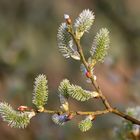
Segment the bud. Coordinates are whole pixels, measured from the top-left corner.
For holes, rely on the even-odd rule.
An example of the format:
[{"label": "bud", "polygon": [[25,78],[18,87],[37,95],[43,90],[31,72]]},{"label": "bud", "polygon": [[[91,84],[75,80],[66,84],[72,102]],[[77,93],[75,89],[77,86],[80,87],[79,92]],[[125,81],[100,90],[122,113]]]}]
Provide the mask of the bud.
[{"label": "bud", "polygon": [[70,113],[69,115],[68,113],[67,120],[67,121],[71,120],[74,116],[74,114]]},{"label": "bud", "polygon": [[34,111],[31,112],[30,111],[28,117],[31,118],[36,115]]},{"label": "bud", "polygon": [[86,71],[85,76],[86,74],[87,78],[91,78],[91,73],[88,71]]},{"label": "bud", "polygon": [[27,111],[31,110],[29,107],[25,106],[19,106],[18,109],[18,111]]},{"label": "bud", "polygon": [[95,119],[95,116],[93,115],[88,115],[86,118],[79,123],[79,129],[83,132],[85,132],[89,130],[89,128],[90,130],[93,124],[93,120]]},{"label": "bud", "polygon": [[82,63],[80,68],[82,72],[87,78],[91,78],[92,74],[91,72],[87,70],[85,66],[84,66]]},{"label": "bud", "polygon": [[94,115],[90,115],[86,117],[89,118],[92,122],[95,118],[95,116]]},{"label": "bud", "polygon": [[64,111],[68,111],[69,110],[69,106],[68,102],[66,98],[60,94],[60,96],[59,94],[61,104],[60,108]]},{"label": "bud", "polygon": [[70,120],[70,119],[67,114],[57,115],[59,114],[54,114],[52,117],[53,122],[59,125],[64,125],[65,123],[66,122]]},{"label": "bud", "polygon": [[132,131],[133,135],[137,137],[140,136],[140,126],[138,125],[133,125],[133,127]]},{"label": "bud", "polygon": [[38,112],[43,112],[44,111],[44,107],[43,106],[39,106],[41,107],[38,107]]},{"label": "bud", "polygon": [[93,76],[94,81],[98,80],[97,79],[96,75],[93,75]]},{"label": "bud", "polygon": [[72,22],[70,16],[68,14],[64,14],[64,19],[65,19],[67,24],[70,25]]}]

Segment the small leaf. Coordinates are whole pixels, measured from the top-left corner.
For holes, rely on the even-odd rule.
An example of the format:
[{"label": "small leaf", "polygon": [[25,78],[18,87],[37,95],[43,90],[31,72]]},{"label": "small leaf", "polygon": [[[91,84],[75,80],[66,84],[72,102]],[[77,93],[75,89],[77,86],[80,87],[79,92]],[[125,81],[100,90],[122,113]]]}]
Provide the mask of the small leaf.
[{"label": "small leaf", "polygon": [[39,75],[35,80],[34,91],[33,96],[33,100],[32,101],[34,105],[36,105],[37,108],[41,110],[41,109],[45,107],[43,106],[47,103],[48,97],[48,87],[47,83],[46,76],[42,74],[43,75]]},{"label": "small leaf", "polygon": [[109,31],[105,28],[101,28],[103,29],[100,29],[99,33],[97,33],[93,42],[93,44],[90,51],[92,58],[93,59],[97,61],[98,62],[103,62],[105,57],[107,54],[107,50],[109,47],[110,42],[109,37]]},{"label": "small leaf", "polygon": [[86,132],[87,131],[92,127],[92,123],[93,123],[89,116],[88,115],[85,119],[80,122],[78,126],[79,126],[79,128],[82,132]]},{"label": "small leaf", "polygon": [[34,116],[35,116],[35,112],[18,112],[14,110],[13,109],[9,104],[5,103],[0,103],[0,113],[3,119],[3,120],[7,122],[9,126],[16,128],[23,128],[28,127],[26,126],[30,123],[30,119]]},{"label": "small leaf", "polygon": [[79,101],[86,101],[92,98],[95,98],[99,96],[99,94],[95,91],[91,92],[91,91],[84,90],[79,86],[75,85],[71,85],[69,88],[69,95],[73,98]]},{"label": "small leaf", "polygon": [[78,18],[77,18],[74,24],[75,31],[76,35],[76,38],[79,39],[83,36],[84,32],[88,32],[92,25],[94,21],[95,17],[93,13],[93,12],[88,9],[84,10],[83,9],[82,14],[81,12]]},{"label": "small leaf", "polygon": [[64,19],[65,19],[67,24],[70,25],[72,24],[72,21],[69,15],[68,14],[64,14]]}]

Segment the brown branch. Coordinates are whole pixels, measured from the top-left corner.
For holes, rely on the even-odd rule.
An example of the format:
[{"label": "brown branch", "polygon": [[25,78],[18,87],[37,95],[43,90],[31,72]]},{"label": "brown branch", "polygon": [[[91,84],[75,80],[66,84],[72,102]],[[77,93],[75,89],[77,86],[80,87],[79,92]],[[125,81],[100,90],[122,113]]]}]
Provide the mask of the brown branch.
[{"label": "brown branch", "polygon": [[[94,116],[101,115],[109,113],[109,110],[105,109],[107,110],[95,111],[84,111],[86,112],[82,111],[70,111],[66,112],[64,111],[50,110],[45,109],[43,112],[45,113],[52,114],[66,114],[79,115],[93,115]],[[39,112],[38,111],[38,113],[39,113]]]},{"label": "brown branch", "polygon": [[123,114],[125,113],[118,111],[120,110],[114,109],[113,108],[112,113],[113,113],[121,117],[125,118],[125,119],[130,121],[134,124],[136,124],[140,125],[140,121],[126,114]]},{"label": "brown branch", "polygon": [[[80,55],[81,61],[84,65],[88,72],[89,70],[90,74],[92,75],[91,72],[90,71],[90,67],[89,69],[88,64],[84,56],[84,54],[82,48],[80,44],[80,40],[77,40],[73,32],[70,32],[70,33],[72,36],[76,44],[77,48],[78,51]],[[110,105],[103,94],[102,93],[102,92],[96,81],[94,80],[93,76],[90,77],[92,78],[90,78],[92,83],[92,84],[96,90],[99,94],[102,101],[106,108],[106,109],[110,109],[111,110],[112,109]]]},{"label": "brown branch", "polygon": [[[73,31],[72,30],[71,28],[69,31],[69,32],[71,35],[73,39],[74,40],[77,47],[77,51],[78,51],[80,55],[81,61],[84,65],[87,71],[90,72],[91,77],[90,78],[91,81],[93,86],[94,86],[95,90],[99,93],[101,99],[106,108],[105,112],[104,113],[99,111],[100,112],[96,111],[101,115],[102,114],[108,113],[110,112],[119,116],[125,119],[130,121],[134,124],[140,125],[140,121],[128,115],[123,113],[116,109],[115,109],[112,107],[111,106],[107,99],[106,98],[103,94],[98,84],[94,79],[92,74],[90,70],[90,67],[89,67],[84,55],[82,48],[80,44],[80,40],[78,39],[76,39],[76,37]],[[86,111],[85,115],[87,113]],[[93,112],[93,113],[97,114],[94,112]]]},{"label": "brown branch", "polygon": [[[96,116],[105,114],[110,113],[116,114],[117,115],[125,119],[130,121],[134,124],[140,125],[140,121],[126,114],[123,114],[125,113],[118,111],[120,110],[115,109],[109,110],[109,109],[97,111],[70,111],[66,112],[64,111],[52,110],[44,109],[43,113],[54,114],[61,114],[59,115],[64,114],[70,115],[68,114],[70,114],[74,116],[79,115],[92,115],[96,117]],[[43,112],[39,112],[35,111],[37,113],[41,113]]]}]

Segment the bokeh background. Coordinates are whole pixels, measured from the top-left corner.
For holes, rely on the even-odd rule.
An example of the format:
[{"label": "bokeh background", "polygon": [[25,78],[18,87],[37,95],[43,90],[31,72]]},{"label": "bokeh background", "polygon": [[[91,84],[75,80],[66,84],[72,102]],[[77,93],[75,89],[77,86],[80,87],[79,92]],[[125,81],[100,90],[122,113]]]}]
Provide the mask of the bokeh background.
[{"label": "bokeh background", "polygon": [[[86,83],[80,72],[80,65],[78,61],[68,59],[64,59],[58,50],[56,40],[57,30],[60,24],[64,21],[63,16],[64,13],[68,13],[72,17],[73,21],[83,9],[90,9],[94,11],[96,16],[96,19],[92,28],[89,33],[84,35],[82,41],[87,58],[95,33],[102,27],[108,28],[110,32],[111,46],[107,57],[104,63],[96,66],[95,72],[99,84],[104,93],[113,106],[119,108],[123,111],[129,107],[140,105],[140,0],[83,0],[62,0],[58,1],[54,0],[0,0],[0,101],[5,101],[12,105],[15,109],[20,105],[25,105],[32,106],[31,100],[32,100],[33,85],[34,79],[38,74],[46,74],[49,82],[49,100],[46,108],[53,109],[59,109],[59,101],[57,88],[61,80],[67,77],[72,83],[77,84],[87,89],[92,89],[90,85]],[[113,129],[121,122],[120,118],[112,114],[101,116],[95,120],[94,127],[89,132],[81,133],[77,126],[78,121],[83,118],[77,118],[72,121],[67,123],[64,127],[60,127],[54,124],[51,119],[51,116],[47,114],[39,114],[31,120],[30,126],[23,130],[10,128],[0,117],[0,140],[40,140],[55,139],[60,140],[65,139],[69,140],[73,139],[88,140],[113,140]],[[76,101],[70,100],[71,109],[76,110],[92,110],[103,109],[103,106],[101,102],[97,100],[93,100],[85,103],[80,103]]]}]

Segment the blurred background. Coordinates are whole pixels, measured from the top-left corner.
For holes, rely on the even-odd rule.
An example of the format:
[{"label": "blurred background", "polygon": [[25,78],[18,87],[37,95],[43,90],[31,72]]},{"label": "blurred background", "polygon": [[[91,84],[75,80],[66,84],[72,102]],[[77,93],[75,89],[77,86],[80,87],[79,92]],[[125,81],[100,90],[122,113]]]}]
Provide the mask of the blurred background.
[{"label": "blurred background", "polygon": [[[89,33],[84,35],[82,42],[86,56],[87,58],[89,55],[89,51],[94,37],[96,33],[101,27],[105,27],[109,29],[110,33],[111,46],[109,50],[108,56],[103,64],[99,64],[96,66],[95,73],[97,76],[97,80],[103,92],[114,107],[118,107],[122,111],[129,107],[140,105],[140,17],[140,1],[138,0],[90,0],[62,0],[58,1],[50,0],[0,0],[0,101],[5,101],[12,105],[15,109],[21,105],[25,105],[32,106],[31,100],[32,100],[33,85],[34,79],[38,74],[46,74],[49,82],[49,100],[47,106],[50,109],[58,109],[60,104],[59,101],[57,88],[61,80],[67,77],[72,83],[77,84],[88,90],[92,89],[91,85],[86,83],[85,79],[80,72],[80,62],[63,58],[61,54],[59,53],[56,40],[57,30],[60,24],[64,21],[63,16],[64,13],[68,14],[72,17],[73,21],[83,9],[90,9],[94,11],[96,18],[93,26]],[[0,118],[0,140],[40,140],[55,139],[60,140],[65,139],[69,140],[73,139],[88,140],[113,140],[113,129],[122,121],[119,117],[112,114],[108,114],[97,118],[92,129],[89,132],[81,133],[77,126],[78,121],[83,118],[77,118],[70,122],[61,128],[53,123],[49,114],[39,114],[31,120],[30,124],[25,130],[9,128],[6,123]],[[99,100],[95,99],[84,103],[80,103],[76,101],[70,100],[70,108],[73,110],[92,110],[103,109],[103,105]]]}]

